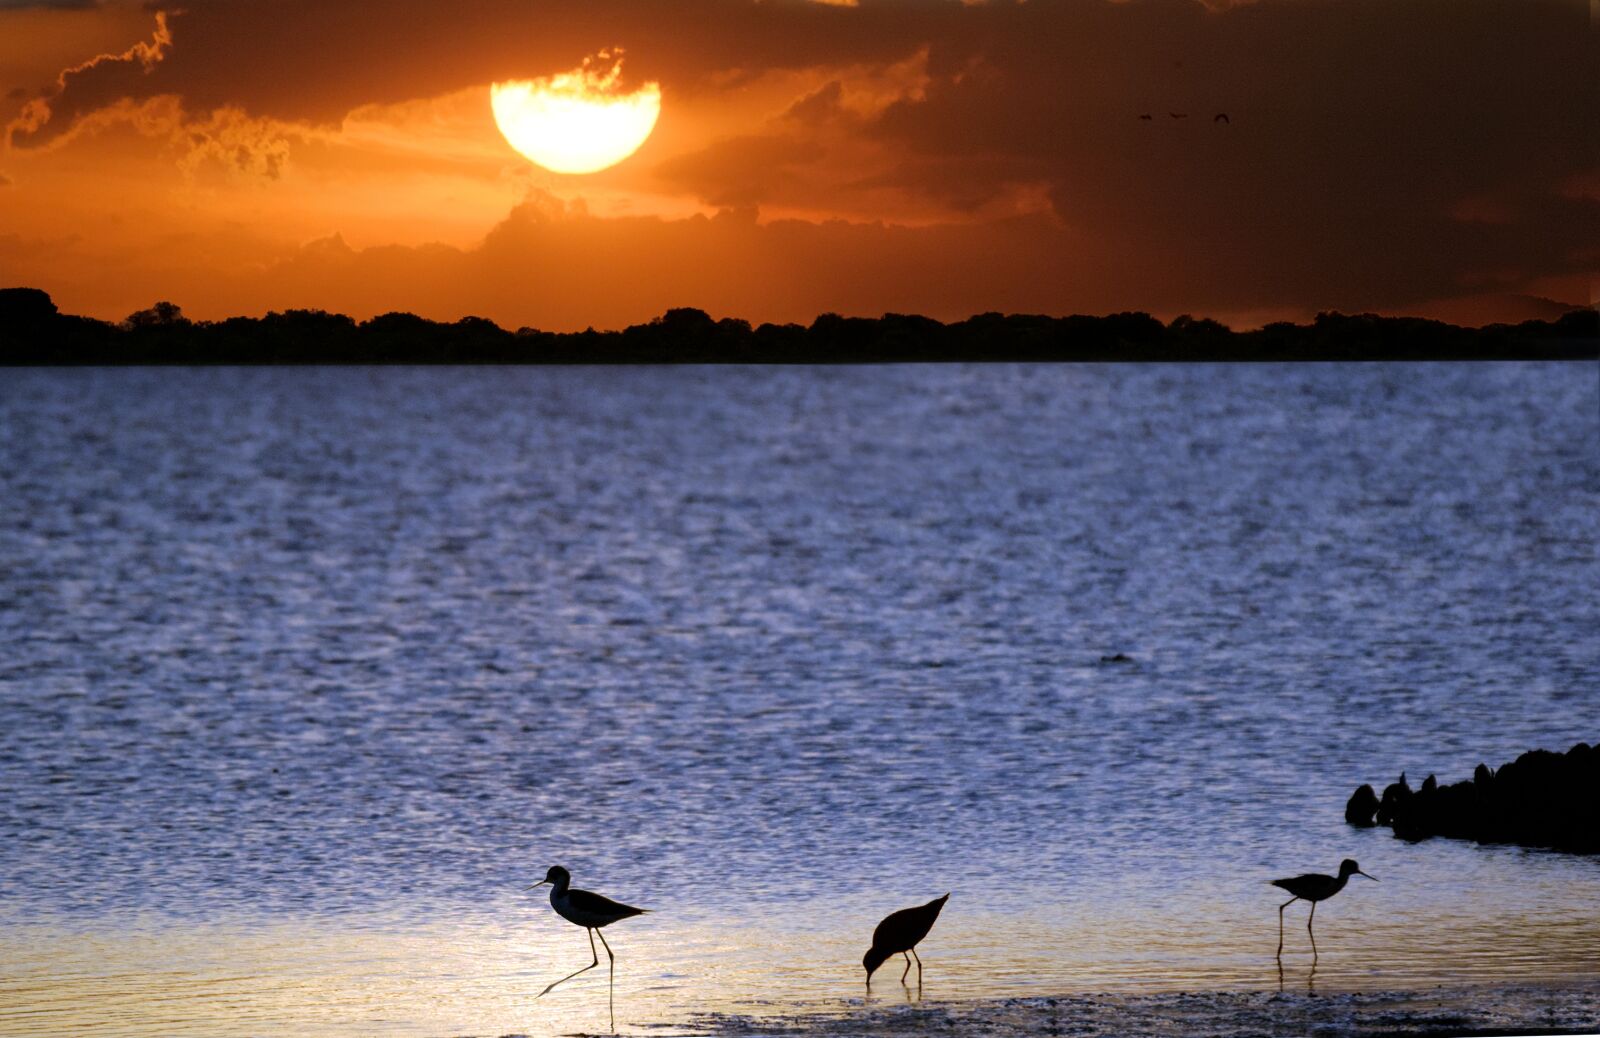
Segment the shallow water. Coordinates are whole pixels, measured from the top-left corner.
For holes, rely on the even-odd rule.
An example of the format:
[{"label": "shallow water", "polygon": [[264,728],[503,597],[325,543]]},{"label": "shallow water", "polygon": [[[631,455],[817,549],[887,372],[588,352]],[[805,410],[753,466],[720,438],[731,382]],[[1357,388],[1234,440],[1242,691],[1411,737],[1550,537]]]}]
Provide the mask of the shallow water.
[{"label": "shallow water", "polygon": [[[522,888],[558,861],[584,886],[658,911],[614,926],[619,1026],[672,1022],[706,1008],[825,1004],[860,995],[859,958],[878,916],[953,890],[925,954],[928,997],[1276,988],[1276,875],[1330,870],[1347,855],[1374,874],[1319,909],[1317,990],[1593,977],[1600,965],[1600,860],[1440,841],[1413,846],[1343,825],[1343,801],[1361,781],[1468,777],[1474,764],[1600,738],[1600,370],[1593,365],[1502,365],[6,371],[0,394],[0,1030],[27,1035],[90,1025],[129,1034],[542,1032],[607,1026],[603,967],[535,1003],[543,984],[581,965],[586,939]],[[1297,904],[1284,960],[1292,986],[1311,963]],[[874,997],[904,999],[891,965]]]},{"label": "shallow water", "polygon": [[772,1015],[709,1013],[693,1022],[698,1032],[730,1038],[851,1038],[858,1036],[953,1034],[1005,1038],[1031,1038],[1038,1035],[1097,1038],[1107,1035],[1138,1035],[1150,1038],[1238,1038],[1242,1035],[1305,1035],[1317,1038],[1458,1038],[1463,1035],[1593,1034],[1600,1025],[1600,986],[1567,984],[1478,986],[1392,992],[1327,994],[1303,990],[1035,997],[875,1006],[842,1011]]}]

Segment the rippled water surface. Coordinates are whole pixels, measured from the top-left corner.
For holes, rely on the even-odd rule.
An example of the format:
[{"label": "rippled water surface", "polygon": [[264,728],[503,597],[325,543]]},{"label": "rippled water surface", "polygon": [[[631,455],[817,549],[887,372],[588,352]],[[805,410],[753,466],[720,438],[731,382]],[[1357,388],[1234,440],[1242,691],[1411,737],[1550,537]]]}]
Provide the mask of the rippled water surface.
[{"label": "rippled water surface", "polygon": [[[705,1008],[832,1004],[861,995],[859,956],[885,912],[954,891],[925,951],[927,997],[1276,987],[1276,875],[1330,870],[1348,855],[1373,874],[1321,908],[1314,977],[1300,904],[1291,909],[1285,983],[1348,990],[1508,979],[1581,980],[1600,972],[1600,860],[1441,841],[1412,845],[1343,825],[1342,804],[1357,783],[1433,773],[1450,782],[1529,749],[1600,740],[1600,378],[1594,365],[1522,365],[5,371],[0,391],[0,1032],[431,1034],[606,1029],[605,966],[534,1002],[544,983],[581,965],[586,938],[523,888],[559,861],[585,886],[657,911],[613,926],[619,1026],[671,1023]],[[905,999],[891,963],[873,997]]]}]

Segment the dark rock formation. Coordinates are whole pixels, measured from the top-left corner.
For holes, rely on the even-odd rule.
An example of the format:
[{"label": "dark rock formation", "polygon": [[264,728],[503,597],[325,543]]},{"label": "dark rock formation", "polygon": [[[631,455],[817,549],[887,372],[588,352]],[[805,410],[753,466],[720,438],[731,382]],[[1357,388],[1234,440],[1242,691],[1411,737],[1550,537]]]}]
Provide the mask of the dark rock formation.
[{"label": "dark rock formation", "polygon": [[1371,827],[1375,826],[1374,815],[1380,805],[1378,797],[1371,784],[1364,784],[1357,789],[1346,804],[1345,819],[1349,824],[1360,827]]},{"label": "dark rock formation", "polygon": [[1378,825],[1387,826],[1392,824],[1402,805],[1413,795],[1403,771],[1398,780],[1385,787],[1377,812],[1376,820]]},{"label": "dark rock formation", "polygon": [[1346,820],[1353,825],[1370,825],[1375,812],[1377,824],[1391,826],[1396,836],[1413,842],[1437,836],[1474,840],[1480,842],[1551,848],[1575,853],[1600,854],[1600,748],[1581,742],[1564,753],[1534,749],[1495,771],[1480,763],[1471,780],[1440,786],[1431,774],[1418,791],[1412,792],[1403,774],[1384,790],[1381,800],[1373,804],[1371,786],[1362,786],[1346,807]]}]

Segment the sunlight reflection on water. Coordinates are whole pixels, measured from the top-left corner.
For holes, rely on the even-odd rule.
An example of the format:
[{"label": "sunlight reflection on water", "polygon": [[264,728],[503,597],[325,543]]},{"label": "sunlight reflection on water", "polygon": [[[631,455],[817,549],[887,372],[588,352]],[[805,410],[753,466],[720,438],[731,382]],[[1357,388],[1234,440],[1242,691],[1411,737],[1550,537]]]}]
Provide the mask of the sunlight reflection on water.
[{"label": "sunlight reflection on water", "polygon": [[[6,972],[0,983],[0,1030],[15,1035],[56,1035],[81,1031],[147,1035],[552,1033],[607,1030],[605,963],[540,1000],[533,997],[550,981],[582,964],[588,948],[581,932],[545,915],[513,927],[359,932],[330,925],[208,925],[156,931],[136,923],[111,931],[65,934],[38,927],[13,928],[0,941]],[[1272,953],[1276,936],[1271,904],[1248,920],[1224,906],[1205,919],[1172,918],[1167,935],[1148,927],[1111,929],[1103,919],[1072,919],[1055,910],[1028,924],[978,911],[948,912],[922,951],[927,973],[922,996],[940,1001],[1035,994],[1233,990],[1351,992],[1433,987],[1438,984],[1528,982],[1593,977],[1600,921],[1553,912],[1522,918],[1484,908],[1425,929],[1386,922],[1382,911],[1325,911],[1314,966],[1300,926],[1291,926],[1281,979]],[[619,958],[616,986],[619,1028],[654,1027],[705,1012],[837,1011],[865,1005],[897,1005],[913,999],[892,962],[865,993],[858,962],[862,941],[838,937],[861,928],[854,920],[823,913],[813,933],[778,932],[745,920],[736,928],[679,925],[658,917],[608,931]],[[1473,955],[1452,956],[1450,948],[1473,949]]]}]

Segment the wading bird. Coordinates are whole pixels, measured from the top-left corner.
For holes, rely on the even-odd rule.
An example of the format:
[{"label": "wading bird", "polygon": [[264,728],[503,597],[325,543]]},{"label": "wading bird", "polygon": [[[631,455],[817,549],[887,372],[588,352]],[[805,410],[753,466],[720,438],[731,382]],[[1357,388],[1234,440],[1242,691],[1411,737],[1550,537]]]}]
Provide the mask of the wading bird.
[{"label": "wading bird", "polygon": [[1271,881],[1272,885],[1282,888],[1295,896],[1280,906],[1280,940],[1277,954],[1281,956],[1283,944],[1283,910],[1296,900],[1306,900],[1312,904],[1307,927],[1310,936],[1315,959],[1317,952],[1312,926],[1316,903],[1330,898],[1343,889],[1351,875],[1360,875],[1376,881],[1373,877],[1361,871],[1356,861],[1347,858],[1341,862],[1338,877],[1321,874],[1308,874]]},{"label": "wading bird", "polygon": [[[863,958],[863,965],[867,972],[866,984],[870,990],[871,974],[886,960],[897,953],[906,955],[906,968],[902,976],[902,984],[908,975],[915,952],[914,947],[928,934],[950,895],[947,894],[924,905],[895,912],[883,919],[874,931],[872,945]],[[916,957],[920,990],[922,979],[922,967],[920,957]]]},{"label": "wading bird", "polygon": [[[550,902],[555,911],[563,918],[588,930],[593,960],[591,964],[550,984],[537,997],[542,997],[560,984],[598,965],[598,958],[594,943],[594,936],[604,927],[619,920],[645,913],[649,911],[620,903],[598,894],[570,887],[570,873],[563,866],[553,866],[548,869],[545,879],[526,888],[530,890],[547,883],[551,885]],[[600,941],[606,948],[610,962],[611,1019],[614,1032],[614,980],[615,956],[601,933]]]}]

